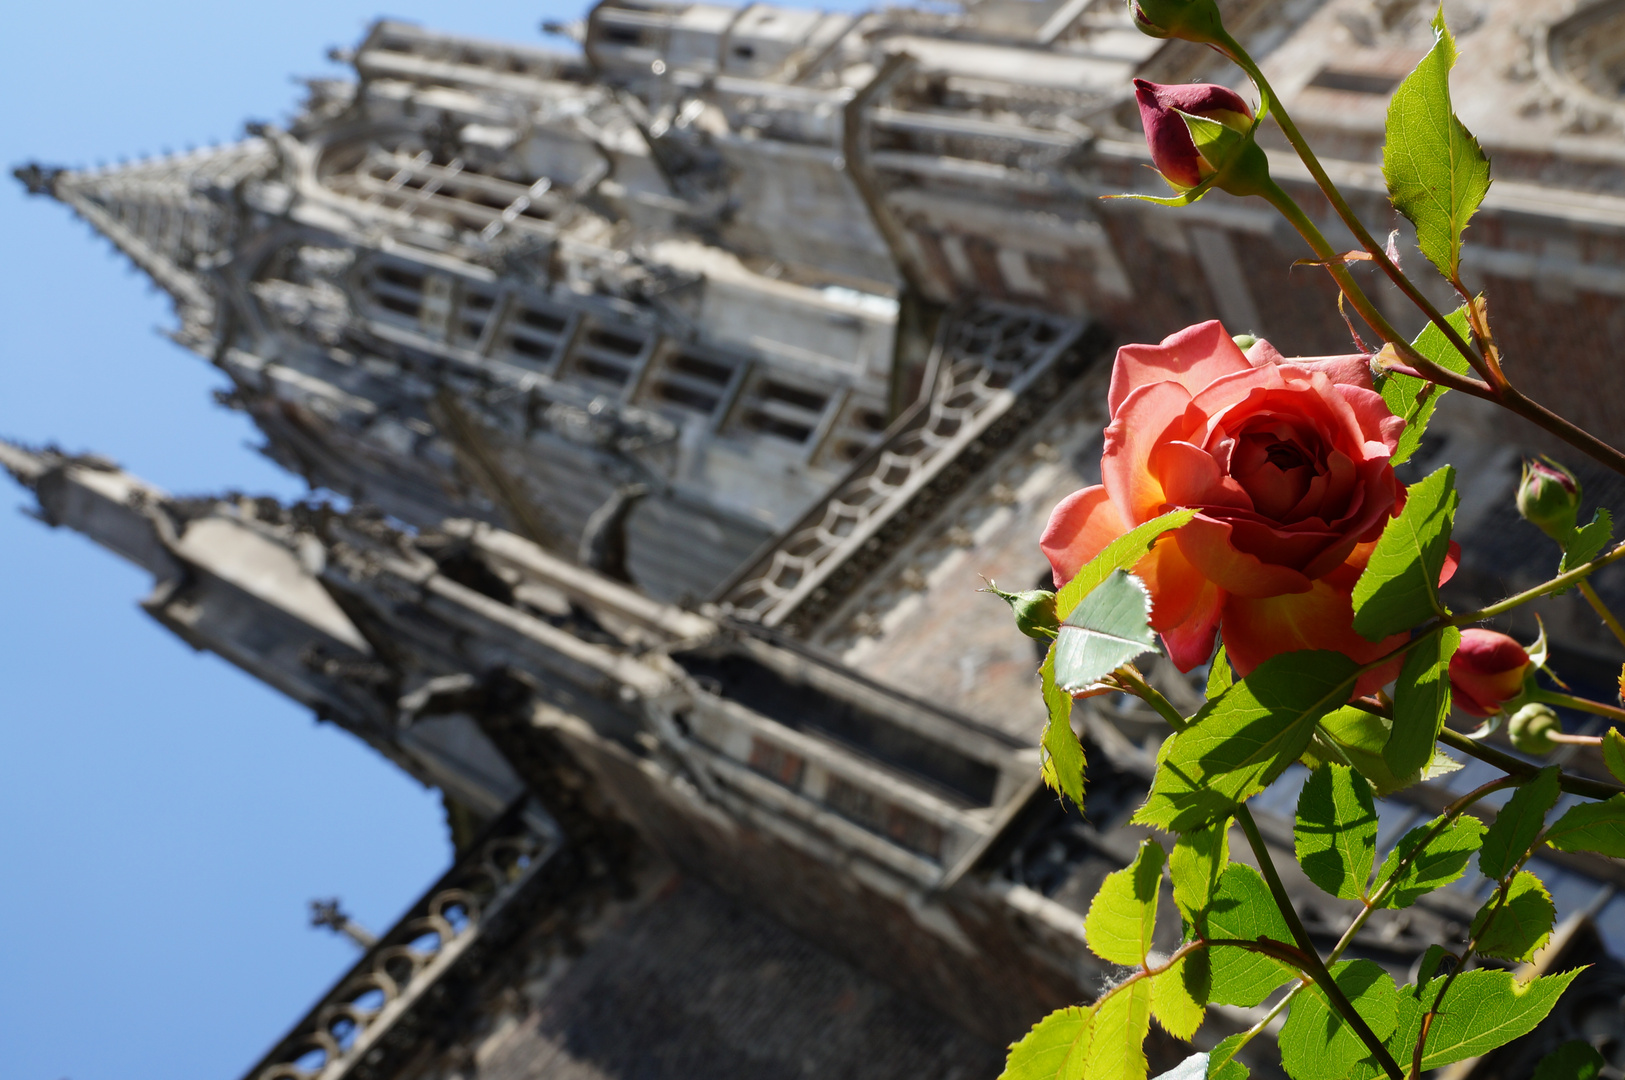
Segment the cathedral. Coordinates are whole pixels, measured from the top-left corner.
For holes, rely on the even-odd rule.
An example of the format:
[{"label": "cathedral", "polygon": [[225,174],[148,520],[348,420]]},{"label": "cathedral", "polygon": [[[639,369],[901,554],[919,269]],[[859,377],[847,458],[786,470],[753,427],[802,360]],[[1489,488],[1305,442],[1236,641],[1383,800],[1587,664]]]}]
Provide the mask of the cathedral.
[{"label": "cathedral", "polygon": [[[1096,479],[1112,349],[1212,317],[1299,356],[1349,352],[1331,284],[1273,210],[1218,194],[1180,212],[1100,196],[1154,188],[1129,81],[1231,80],[1217,54],[1140,35],[1120,0],[983,0],[840,15],[776,6],[603,0],[578,23],[547,26],[574,51],[488,41],[382,20],[343,59],[354,77],[315,81],[290,123],[251,125],[237,144],[94,170],[24,164],[17,180],[87,221],[174,300],[176,339],[231,380],[219,404],[249,414],[270,457],[322,495],[293,505],[237,493],[175,496],[88,451],[0,443],[0,464],[35,497],[42,521],[84,534],[153,577],[142,607],[164,628],[301,703],[444,795],[458,855],[398,924],[379,934],[306,1016],[284,1018],[244,1080],[503,1080],[998,1076],[1006,1046],[1051,1009],[1092,998],[1112,972],[1086,950],[1081,918],[1104,876],[1129,861],[1147,830],[1126,822],[1146,792],[1164,723],[1136,702],[1093,698],[1077,709],[1089,761],[1086,812],[1063,806],[1039,780],[1037,655],[984,585],[1031,589],[1050,573],[1035,541],[1055,502]],[[1462,0],[1445,5],[1462,47],[1457,100],[1494,161],[1495,184],[1467,239],[1467,276],[1490,294],[1507,355],[1574,371],[1544,395],[1559,412],[1616,439],[1625,429],[1625,124],[1625,4],[1618,0]],[[1412,0],[1229,0],[1226,23],[1260,60],[1353,204],[1376,228],[1393,226],[1378,168],[1386,96],[1428,48],[1431,5]],[[1540,970],[1591,965],[1539,1030],[1491,1055],[1450,1067],[1450,1080],[1522,1079],[1552,1046],[1585,1038],[1625,1077],[1625,869],[1601,856],[1550,851],[1538,859],[1561,919]],[[1454,395],[1407,477],[1445,459],[1464,467],[1457,597],[1491,599],[1532,580],[1544,541],[1512,508],[1519,457],[1550,447]],[[1407,980],[1428,944],[1460,935],[1486,884],[1475,875],[1367,923],[1350,950]],[[1313,936],[1329,946],[1348,924],[1350,905],[1315,892],[1291,858],[1297,767],[1252,805]],[[1589,610],[1569,595],[1540,608],[1571,682],[1607,687],[1619,663]],[[1383,846],[1483,779],[1475,763],[1379,802]],[[1285,145],[1269,147],[1274,172],[1336,241],[1335,219]],[[1206,1049],[1264,1012],[1220,1005],[1195,1038]],[[1581,469],[1591,502],[1625,509],[1625,481]],[[1163,662],[1149,674],[1177,704],[1194,709],[1200,690]],[[1152,1073],[1174,1066],[1191,1047],[1154,1033]],[[1606,777],[1593,750],[1565,747],[1566,769]],[[1597,576],[1603,594],[1625,600],[1625,570]],[[1396,296],[1377,290],[1396,322],[1418,329]],[[1157,942],[1178,943],[1171,902]]]}]

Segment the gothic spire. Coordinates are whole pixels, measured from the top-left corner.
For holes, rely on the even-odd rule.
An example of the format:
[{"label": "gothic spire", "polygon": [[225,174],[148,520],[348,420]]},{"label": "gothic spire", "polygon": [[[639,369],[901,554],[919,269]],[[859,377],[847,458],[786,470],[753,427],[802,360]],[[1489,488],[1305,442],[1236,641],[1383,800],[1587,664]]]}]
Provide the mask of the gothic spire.
[{"label": "gothic spire", "polygon": [[173,298],[184,329],[211,324],[214,304],[204,273],[212,257],[228,252],[238,213],[233,193],[240,183],[262,173],[274,160],[273,152],[264,138],[253,137],[238,143],[100,168],[80,170],[47,167],[32,162],[13,171],[31,194],[48,195],[66,204],[120,250]]}]

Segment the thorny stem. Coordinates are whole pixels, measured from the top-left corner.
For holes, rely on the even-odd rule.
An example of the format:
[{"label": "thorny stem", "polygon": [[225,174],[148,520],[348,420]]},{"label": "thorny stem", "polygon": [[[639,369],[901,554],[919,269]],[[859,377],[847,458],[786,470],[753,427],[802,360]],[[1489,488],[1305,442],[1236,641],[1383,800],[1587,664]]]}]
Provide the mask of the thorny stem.
[{"label": "thorny stem", "polygon": [[1236,807],[1236,820],[1241,826],[1256,857],[1267,884],[1299,948],[1310,965],[1304,970],[1325,993],[1328,1001],[1351,1027],[1392,1080],[1404,1080],[1403,1072],[1388,1050],[1335,982],[1304,927],[1293,903],[1286,891],[1264,841],[1248,808],[1244,804]]},{"label": "thorny stem", "polygon": [[1563,693],[1537,688],[1530,696],[1533,700],[1586,712],[1616,720],[1625,720],[1625,709]]},{"label": "thorny stem", "polygon": [[[1474,741],[1446,727],[1440,733],[1438,741],[1450,747],[1523,779],[1530,779],[1539,771],[1538,767],[1494,748]],[[1595,780],[1560,772],[1559,783],[1561,790],[1589,798],[1602,800],[1625,792],[1625,788]]]},{"label": "thorny stem", "polygon": [[1483,361],[1431,302],[1389,257],[1386,251],[1372,236],[1329,177],[1262,72],[1240,44],[1227,37],[1223,43],[1230,59],[1243,69],[1267,99],[1271,114],[1325,196],[1356,239],[1389,278],[1445,335],[1452,345],[1485,377],[1490,377],[1481,365]]},{"label": "thorny stem", "polygon": [[1354,280],[1346,265],[1314,223],[1280,186],[1270,181],[1260,192],[1295,228],[1323,262],[1350,303],[1366,322],[1403,357],[1407,364],[1422,378],[1491,401],[1497,400],[1493,390],[1484,383],[1441,367],[1417,351],[1376,308]]},{"label": "thorny stem", "polygon": [[1625,556],[1625,542],[1598,558],[1557,576],[1544,583],[1482,608],[1449,618],[1448,623],[1459,627],[1482,621],[1517,607],[1541,596],[1559,591],[1583,580],[1597,570]]},{"label": "thorny stem", "polygon": [[1608,607],[1588,581],[1583,580],[1578,583],[1577,588],[1611,632],[1625,646],[1625,627]]},{"label": "thorny stem", "polygon": [[[1280,200],[1267,196],[1305,237],[1320,237],[1320,244],[1310,241],[1319,258],[1329,260],[1328,269],[1359,312],[1425,379],[1496,402],[1587,454],[1612,470],[1625,476],[1625,454],[1602,440],[1524,395],[1506,380],[1499,367],[1472,349],[1372,238],[1327,175],[1259,69],[1239,44],[1225,34],[1220,48],[1253,79],[1268,102],[1278,124],[1338,214],[1387,275],[1488,382],[1465,378],[1425,360],[1374,308],[1358,288],[1340,257],[1292,200],[1276,187]],[[1296,213],[1286,211],[1289,204]]]}]

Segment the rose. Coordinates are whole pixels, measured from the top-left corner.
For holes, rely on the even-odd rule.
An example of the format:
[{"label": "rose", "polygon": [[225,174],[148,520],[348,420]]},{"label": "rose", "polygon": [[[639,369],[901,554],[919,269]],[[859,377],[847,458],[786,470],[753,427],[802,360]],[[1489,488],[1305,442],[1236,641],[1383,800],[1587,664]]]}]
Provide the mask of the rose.
[{"label": "rose", "polygon": [[1222,86],[1211,84],[1162,85],[1135,78],[1134,87],[1149,150],[1157,170],[1174,187],[1182,189],[1194,188],[1223,165],[1224,161],[1210,161],[1196,146],[1182,113],[1209,119],[1241,132],[1249,131],[1253,121],[1252,109],[1238,94]]},{"label": "rose", "polygon": [[1519,696],[1523,690],[1525,678],[1534,662],[1523,646],[1507,635],[1487,629],[1473,628],[1462,631],[1460,643],[1449,664],[1453,703],[1460,710],[1476,717],[1488,717],[1500,712],[1506,702]]},{"label": "rose", "polygon": [[1521,516],[1560,543],[1566,544],[1575,529],[1581,495],[1579,483],[1572,473],[1550,459],[1525,461],[1515,503]]},{"label": "rose", "polygon": [[[1351,590],[1385,524],[1402,504],[1404,491],[1388,462],[1403,425],[1371,387],[1367,358],[1360,355],[1286,360],[1266,341],[1258,341],[1244,354],[1216,320],[1183,329],[1156,346],[1130,345],[1119,350],[1111,377],[1100,484],[1075,492],[1055,508],[1040,543],[1061,585],[1116,536],[1175,507],[1195,507],[1199,512],[1188,524],[1164,536],[1135,568],[1152,596],[1151,626],[1161,634],[1173,662],[1185,672],[1207,660],[1221,629],[1229,660],[1243,676],[1277,653],[1307,649],[1335,649],[1364,664],[1403,644],[1403,634],[1372,643],[1353,631]],[[1397,672],[1397,661],[1362,677],[1356,693],[1369,693]]]}]

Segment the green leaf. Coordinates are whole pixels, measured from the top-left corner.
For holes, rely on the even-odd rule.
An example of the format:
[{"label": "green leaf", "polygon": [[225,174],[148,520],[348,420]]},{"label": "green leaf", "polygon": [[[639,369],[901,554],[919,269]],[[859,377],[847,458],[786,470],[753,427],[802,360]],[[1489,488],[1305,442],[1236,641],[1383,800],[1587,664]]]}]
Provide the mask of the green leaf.
[{"label": "green leaf", "polygon": [[1147,1061],[1142,1047],[1150,1026],[1151,985],[1148,980],[1140,979],[1111,990],[1096,1003],[1094,1033],[1090,1044],[1084,1080],[1144,1080],[1147,1074]]},{"label": "green leaf", "polygon": [[[1381,378],[1380,391],[1391,412],[1405,420],[1405,425],[1389,463],[1397,466],[1410,459],[1419,447],[1436,406],[1448,388],[1412,376],[1391,372]],[[1447,370],[1462,374],[1471,371],[1469,362],[1438,327],[1430,322],[1413,342],[1413,347],[1425,357]],[[1445,318],[1465,342],[1470,334],[1466,306],[1462,305]]]},{"label": "green leaf", "polygon": [[1528,871],[1519,871],[1513,879],[1503,903],[1499,888],[1476,914],[1469,934],[1477,940],[1477,951],[1483,955],[1518,961],[1528,961],[1549,938],[1555,921],[1555,907],[1541,880]]},{"label": "green leaf", "polygon": [[1569,536],[1559,568],[1560,574],[1589,562],[1599,555],[1612,538],[1612,521],[1610,511],[1599,507],[1594,513],[1592,521],[1586,525],[1578,528]]},{"label": "green leaf", "polygon": [[1332,764],[1316,770],[1301,789],[1294,830],[1297,859],[1310,880],[1325,892],[1343,899],[1361,899],[1373,868],[1378,822],[1370,787],[1359,774],[1344,766]]},{"label": "green leaf", "polygon": [[1060,625],[1056,642],[1054,670],[1057,686],[1072,693],[1082,692],[1119,667],[1146,653],[1157,650],[1157,639],[1149,624],[1151,598],[1144,584],[1128,571],[1116,570],[1079,602]]},{"label": "green leaf", "polygon": [[1606,1063],[1599,1052],[1588,1043],[1574,1039],[1543,1057],[1535,1070],[1532,1080],[1597,1080]]},{"label": "green leaf", "polygon": [[1436,740],[1451,712],[1452,704],[1448,665],[1460,642],[1460,630],[1453,626],[1446,626],[1436,633],[1426,635],[1407,654],[1395,687],[1393,725],[1382,755],[1394,777],[1418,774],[1432,759]]},{"label": "green leaf", "polygon": [[1129,866],[1108,875],[1092,901],[1084,922],[1085,939],[1090,949],[1099,957],[1110,962],[1130,966],[1143,966],[1151,945],[1165,854],[1160,844],[1150,839],[1141,842],[1135,859]]},{"label": "green leaf", "polygon": [[[1460,974],[1452,983],[1429,1029],[1422,1059],[1423,1071],[1484,1054],[1532,1031],[1550,1011],[1566,988],[1584,969],[1579,968],[1556,975],[1535,978],[1526,984],[1517,983],[1511,971],[1481,968]],[[1433,979],[1415,988],[1406,988],[1400,995],[1399,1022],[1391,1046],[1402,1048],[1407,1062],[1420,1033],[1422,1019],[1431,1008],[1441,985],[1441,979]]]},{"label": "green leaf", "polygon": [[1233,674],[1222,642],[1210,662],[1206,683],[1205,695],[1208,700],[1216,699],[1233,685]]},{"label": "green leaf", "polygon": [[1392,720],[1353,706],[1344,706],[1323,718],[1311,743],[1301,760],[1312,769],[1326,763],[1341,763],[1349,766],[1366,778],[1378,796],[1384,796],[1421,780],[1431,780],[1462,768],[1462,764],[1436,748],[1427,767],[1418,773],[1397,777],[1390,771],[1382,753],[1390,738]]},{"label": "green leaf", "polygon": [[1610,728],[1603,738],[1602,749],[1603,758],[1607,768],[1620,783],[1625,783],[1625,738],[1618,729]]},{"label": "green leaf", "polygon": [[1177,838],[1169,859],[1169,868],[1175,902],[1188,925],[1198,926],[1200,916],[1207,910],[1218,887],[1221,874],[1228,864],[1228,831],[1230,823],[1228,818],[1202,829],[1187,831]]},{"label": "green leaf", "polygon": [[1479,868],[1484,877],[1498,882],[1517,865],[1526,850],[1534,843],[1546,816],[1559,797],[1560,767],[1551,766],[1541,770],[1534,779],[1520,785],[1485,832],[1479,856]]},{"label": "green leaf", "polygon": [[1245,1033],[1236,1033],[1222,1040],[1208,1056],[1206,1080],[1248,1080],[1250,1073],[1249,1068],[1233,1056],[1244,1045]]},{"label": "green leaf", "polygon": [[1409,629],[1435,615],[1449,614],[1437,597],[1437,582],[1448,552],[1451,525],[1458,500],[1454,487],[1454,467],[1447,465],[1408,489],[1404,510],[1387,523],[1353,591],[1354,629],[1367,639],[1374,642]]},{"label": "green leaf", "polygon": [[1187,729],[1172,736],[1160,759],[1148,801],[1134,814],[1134,822],[1182,832],[1230,814],[1236,805],[1260,791],[1303,753],[1323,716],[1347,702],[1356,678],[1357,664],[1344,655],[1326,650],[1280,654],[1265,661],[1253,673],[1199,711]]},{"label": "green leaf", "polygon": [[[1262,937],[1289,944],[1293,940],[1282,915],[1259,872],[1246,864],[1229,864],[1221,875],[1219,888],[1199,927],[1204,938],[1255,941]],[[1216,945],[1207,950],[1211,973],[1210,1003],[1254,1007],[1296,973],[1288,966],[1267,956],[1233,946]]]},{"label": "green leaf", "polygon": [[[1331,1006],[1319,986],[1310,986],[1296,994],[1278,1038],[1283,1068],[1296,1080],[1345,1080],[1370,1054],[1354,1029]],[[1331,965],[1333,979],[1378,1039],[1386,1040],[1395,1031],[1400,998],[1393,979],[1377,964],[1368,960],[1354,960]]]},{"label": "green leaf", "polygon": [[1042,1019],[1019,1041],[1011,1046],[1006,1065],[998,1080],[1083,1080],[1094,1026],[1094,1009],[1082,1006],[1062,1008]]},{"label": "green leaf", "polygon": [[1199,1052],[1188,1056],[1171,1069],[1158,1075],[1152,1080],[1203,1080],[1208,1074],[1209,1053]]},{"label": "green leaf", "polygon": [[1584,802],[1572,807],[1550,827],[1545,837],[1546,842],[1558,849],[1568,851],[1590,851],[1618,858],[1625,858],[1625,794],[1619,794],[1600,802]]},{"label": "green leaf", "polygon": [[1415,224],[1419,248],[1449,281],[1458,282],[1462,234],[1491,184],[1489,163],[1480,146],[1452,111],[1448,78],[1457,54],[1441,11],[1434,22],[1435,42],[1431,50],[1396,90],[1389,104],[1383,166],[1392,205]]},{"label": "green leaf", "polygon": [[[1202,981],[1189,979],[1186,967],[1195,959],[1207,960],[1205,952],[1191,953],[1150,979],[1152,1016],[1170,1035],[1183,1040],[1189,1040],[1203,1021],[1205,1013],[1205,995],[1197,996],[1191,983]],[[1202,978],[1208,977],[1204,970]]]},{"label": "green leaf", "polygon": [[1043,752],[1042,775],[1045,783],[1053,790],[1070,799],[1081,811],[1083,800],[1086,759],[1081,743],[1071,726],[1072,697],[1055,685],[1054,670],[1056,648],[1052,645],[1040,669],[1042,696],[1048,712],[1048,721],[1040,739]]},{"label": "green leaf", "polygon": [[1084,597],[1091,592],[1115,571],[1131,569],[1147,555],[1156,541],[1167,532],[1185,525],[1198,513],[1195,509],[1181,509],[1166,513],[1142,524],[1110,542],[1097,556],[1078,571],[1070,581],[1057,592],[1055,603],[1058,616],[1065,619]]},{"label": "green leaf", "polygon": [[1473,817],[1464,815],[1451,822],[1427,843],[1422,844],[1441,819],[1414,828],[1403,837],[1385,860],[1378,873],[1373,893],[1392,877],[1395,884],[1376,906],[1390,908],[1407,907],[1421,896],[1461,878],[1473,853],[1479,848],[1485,829],[1484,823]]}]

